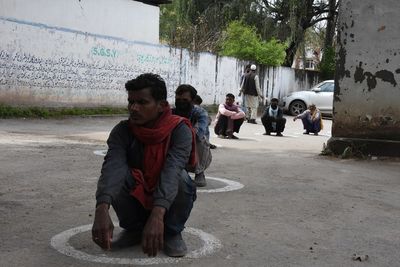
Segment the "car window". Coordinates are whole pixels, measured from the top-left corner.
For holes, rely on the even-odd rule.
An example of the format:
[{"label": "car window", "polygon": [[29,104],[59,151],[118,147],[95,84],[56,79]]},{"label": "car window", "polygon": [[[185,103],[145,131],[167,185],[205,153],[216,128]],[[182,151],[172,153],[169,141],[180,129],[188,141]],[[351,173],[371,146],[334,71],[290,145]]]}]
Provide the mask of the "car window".
[{"label": "car window", "polygon": [[323,84],[319,87],[321,90],[321,92],[333,92],[334,90],[334,83],[328,82]]}]

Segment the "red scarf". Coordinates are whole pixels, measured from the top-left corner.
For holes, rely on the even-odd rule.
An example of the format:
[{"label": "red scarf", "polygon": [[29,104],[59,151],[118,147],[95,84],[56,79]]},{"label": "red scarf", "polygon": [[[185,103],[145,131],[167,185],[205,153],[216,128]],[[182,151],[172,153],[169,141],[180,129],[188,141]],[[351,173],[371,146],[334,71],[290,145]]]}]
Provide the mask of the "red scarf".
[{"label": "red scarf", "polygon": [[173,115],[169,106],[167,106],[161,116],[157,120],[153,128],[147,128],[135,125],[130,123],[130,128],[135,138],[144,144],[143,170],[133,168],[131,171],[136,183],[136,185],[130,193],[133,196],[142,204],[144,208],[150,210],[153,206],[153,194],[158,184],[161,172],[163,168],[169,147],[171,134],[178,124],[182,122],[189,126],[192,132],[192,149],[188,164],[195,167],[196,159],[195,134],[188,119],[179,116]]}]

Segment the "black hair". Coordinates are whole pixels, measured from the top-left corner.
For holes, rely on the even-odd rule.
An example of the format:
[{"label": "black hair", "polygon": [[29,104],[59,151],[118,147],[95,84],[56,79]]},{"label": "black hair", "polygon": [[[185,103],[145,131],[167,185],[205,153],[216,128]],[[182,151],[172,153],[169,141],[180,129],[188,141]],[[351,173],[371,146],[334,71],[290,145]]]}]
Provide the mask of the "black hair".
[{"label": "black hair", "polygon": [[198,95],[196,95],[193,99],[193,103],[199,105],[201,105],[203,101],[201,97]]},{"label": "black hair", "polygon": [[138,91],[146,88],[150,88],[151,95],[156,101],[165,100],[167,99],[167,91],[165,82],[159,75],[151,73],[146,73],[138,76],[134,79],[130,80],[126,82],[125,87],[127,91]]},{"label": "black hair", "polygon": [[247,64],[245,67],[245,72],[247,73],[251,71],[250,67],[251,69],[251,64]]},{"label": "black hair", "polygon": [[234,101],[235,97],[233,94],[229,93],[225,95],[227,96],[225,97],[233,98]]},{"label": "black hair", "polygon": [[279,102],[279,99],[277,98],[272,98],[270,102]]},{"label": "black hair", "polygon": [[182,84],[178,86],[175,92],[176,95],[181,95],[185,93],[185,92],[189,92],[191,96],[192,100],[194,100],[197,94],[197,90],[192,86],[188,84]]}]

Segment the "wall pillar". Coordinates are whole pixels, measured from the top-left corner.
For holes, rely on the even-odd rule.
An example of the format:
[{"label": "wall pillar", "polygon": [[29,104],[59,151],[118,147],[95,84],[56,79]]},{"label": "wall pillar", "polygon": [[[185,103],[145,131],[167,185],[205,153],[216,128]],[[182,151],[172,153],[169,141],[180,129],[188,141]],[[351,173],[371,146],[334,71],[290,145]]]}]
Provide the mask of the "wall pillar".
[{"label": "wall pillar", "polygon": [[400,0],[365,0],[361,1],[347,0],[342,0],[339,12],[336,77],[335,78],[334,111],[332,129],[332,137],[328,142],[328,148],[336,154],[341,154],[349,145],[355,151],[360,152],[365,155],[400,156],[400,18],[397,14],[400,10]]}]

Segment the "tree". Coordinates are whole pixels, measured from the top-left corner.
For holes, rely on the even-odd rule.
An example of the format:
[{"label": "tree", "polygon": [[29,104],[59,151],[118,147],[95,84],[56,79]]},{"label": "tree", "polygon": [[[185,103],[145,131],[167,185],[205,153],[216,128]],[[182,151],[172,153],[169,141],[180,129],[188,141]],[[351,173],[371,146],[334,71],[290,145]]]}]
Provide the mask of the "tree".
[{"label": "tree", "polygon": [[[336,21],[332,14],[337,14],[337,4],[338,0],[329,0],[329,2],[326,0],[262,0],[256,1],[261,9],[266,9],[268,14],[273,17],[276,23],[279,24],[284,25],[283,30],[287,27],[290,29],[287,36],[288,44],[284,65],[289,67],[292,65],[294,57],[300,45],[304,40],[305,32],[311,27],[323,21],[332,21],[331,25],[336,25]],[[330,2],[335,2],[334,13],[330,3]]]},{"label": "tree", "polygon": [[297,51],[304,40],[306,31],[323,21],[327,21],[326,43],[332,43],[335,32],[337,14],[338,0],[173,0],[172,4],[161,7],[160,29],[161,39],[175,46],[188,48],[195,51],[207,51],[216,53],[220,49],[218,45],[221,41],[223,29],[226,29],[230,22],[238,20],[253,27],[261,40],[266,41],[274,38],[281,42],[287,43],[284,65],[290,67]]},{"label": "tree", "polygon": [[334,41],[335,31],[337,23],[338,14],[337,10],[341,0],[329,0],[329,10],[328,17],[331,18],[327,20],[327,23],[324,43],[323,50],[323,56],[319,68],[321,75],[323,79],[333,79],[334,77],[336,63],[335,65],[335,54]]},{"label": "tree", "polygon": [[240,21],[233,21],[228,26],[221,42],[221,54],[227,56],[233,56],[239,59],[253,61],[255,61],[261,64],[272,66],[277,66],[281,65],[285,57],[285,45],[274,39],[267,42],[266,41],[262,41],[259,35],[257,35],[255,27],[249,26]]}]

